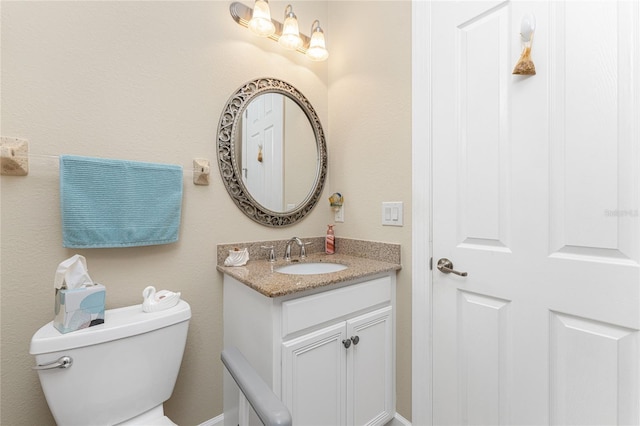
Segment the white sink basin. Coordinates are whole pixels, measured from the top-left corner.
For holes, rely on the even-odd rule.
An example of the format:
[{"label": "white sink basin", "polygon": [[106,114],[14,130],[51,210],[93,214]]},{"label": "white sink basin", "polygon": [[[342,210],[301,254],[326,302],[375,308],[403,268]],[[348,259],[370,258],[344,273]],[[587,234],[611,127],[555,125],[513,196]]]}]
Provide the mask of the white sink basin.
[{"label": "white sink basin", "polygon": [[279,268],[274,271],[285,274],[297,274],[304,275],[323,274],[335,272],[343,270],[348,267],[345,265],[334,263],[317,262],[313,263],[299,263],[287,265]]}]

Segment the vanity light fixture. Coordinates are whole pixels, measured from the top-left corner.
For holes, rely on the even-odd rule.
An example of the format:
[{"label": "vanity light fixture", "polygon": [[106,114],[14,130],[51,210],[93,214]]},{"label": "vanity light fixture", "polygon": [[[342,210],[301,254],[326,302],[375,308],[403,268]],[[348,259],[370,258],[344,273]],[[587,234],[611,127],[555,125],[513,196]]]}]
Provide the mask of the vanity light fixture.
[{"label": "vanity light fixture", "polygon": [[249,29],[259,36],[264,37],[268,37],[274,34],[276,30],[274,23],[272,22],[268,0],[256,0],[254,6],[252,13],[252,17],[248,24]]},{"label": "vanity light fixture", "polygon": [[[320,25],[318,20],[313,21],[311,30],[313,36],[309,37],[299,32],[297,18],[293,11],[292,6],[288,4],[285,10],[285,17],[284,24],[270,18],[270,12],[267,0],[255,0],[254,9],[252,9],[239,2],[234,2],[229,6],[230,13],[235,22],[244,27],[250,29],[257,34],[271,39],[277,42],[286,49],[295,50],[306,55],[310,59],[314,61],[325,61],[328,57],[324,33]],[[269,23],[274,26],[273,32],[259,30],[270,27]]]},{"label": "vanity light fixture", "polygon": [[293,11],[292,7],[289,3],[285,10],[285,17],[282,32],[278,41],[279,44],[284,48],[290,50],[296,50],[301,47],[302,47],[303,43],[302,39],[300,38],[299,29],[297,18]]}]

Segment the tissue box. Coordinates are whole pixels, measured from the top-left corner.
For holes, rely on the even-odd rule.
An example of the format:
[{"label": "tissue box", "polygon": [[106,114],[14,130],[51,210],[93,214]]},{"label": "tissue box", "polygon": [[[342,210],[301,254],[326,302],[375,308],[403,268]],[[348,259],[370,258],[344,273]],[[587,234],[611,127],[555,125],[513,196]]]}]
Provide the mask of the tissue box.
[{"label": "tissue box", "polygon": [[105,287],[100,284],[74,289],[55,289],[55,315],[53,323],[54,327],[62,333],[65,333],[105,323],[104,318],[106,291]]}]

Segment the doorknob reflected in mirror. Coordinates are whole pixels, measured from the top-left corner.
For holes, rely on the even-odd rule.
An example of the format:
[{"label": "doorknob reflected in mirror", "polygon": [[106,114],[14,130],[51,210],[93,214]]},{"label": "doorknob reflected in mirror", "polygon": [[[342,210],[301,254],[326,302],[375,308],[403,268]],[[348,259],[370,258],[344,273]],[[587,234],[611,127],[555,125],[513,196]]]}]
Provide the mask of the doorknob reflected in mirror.
[{"label": "doorknob reflected in mirror", "polygon": [[439,258],[437,265],[437,269],[446,274],[452,273],[460,276],[465,277],[468,275],[467,272],[463,272],[457,271],[453,269],[453,264],[450,260],[445,258],[441,258],[440,260]]}]

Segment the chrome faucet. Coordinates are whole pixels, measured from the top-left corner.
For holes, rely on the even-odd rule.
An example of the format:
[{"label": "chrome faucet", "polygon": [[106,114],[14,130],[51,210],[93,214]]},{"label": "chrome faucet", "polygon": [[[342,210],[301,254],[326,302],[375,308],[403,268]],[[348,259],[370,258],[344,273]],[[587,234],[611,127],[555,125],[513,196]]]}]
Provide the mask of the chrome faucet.
[{"label": "chrome faucet", "polygon": [[284,260],[288,262],[291,261],[291,245],[295,242],[300,248],[300,258],[303,259],[306,257],[306,253],[305,244],[297,237],[293,237],[287,242],[285,251]]}]

